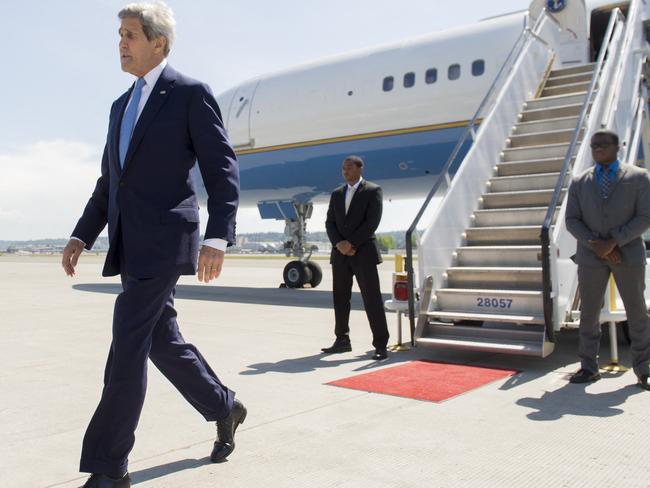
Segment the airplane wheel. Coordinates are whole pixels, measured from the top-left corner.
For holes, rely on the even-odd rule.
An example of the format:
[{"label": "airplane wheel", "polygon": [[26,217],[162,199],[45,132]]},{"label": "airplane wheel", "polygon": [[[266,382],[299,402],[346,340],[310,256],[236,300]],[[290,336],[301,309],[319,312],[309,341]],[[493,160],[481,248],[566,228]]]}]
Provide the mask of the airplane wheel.
[{"label": "airplane wheel", "polygon": [[318,286],[321,283],[323,274],[322,275],[322,270],[319,264],[313,261],[308,261],[307,264],[311,272],[312,276],[310,283],[311,287],[314,288]]},{"label": "airplane wheel", "polygon": [[308,265],[300,261],[290,261],[285,267],[283,273],[284,282],[288,288],[301,288],[306,283],[311,281],[312,275],[311,271]]}]

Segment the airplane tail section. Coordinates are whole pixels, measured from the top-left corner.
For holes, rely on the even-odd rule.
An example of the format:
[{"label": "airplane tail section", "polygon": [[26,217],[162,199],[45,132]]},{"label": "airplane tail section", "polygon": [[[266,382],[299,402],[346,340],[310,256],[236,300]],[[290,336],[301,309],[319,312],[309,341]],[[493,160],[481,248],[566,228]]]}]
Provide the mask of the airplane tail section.
[{"label": "airplane tail section", "polygon": [[[542,11],[532,28],[525,28],[466,133],[473,145],[461,163],[454,161],[456,151],[444,169],[459,167],[452,181],[449,172],[442,173],[407,234],[407,268],[411,284],[415,284],[411,235],[433,196],[441,197],[430,222],[418,236],[419,311],[415,306],[415,296],[410,297],[411,332],[418,345],[539,356],[543,357],[554,351],[555,333],[571,319],[572,312],[578,308],[576,268],[570,258],[575,252],[575,241],[564,226],[565,197],[570,177],[591,165],[588,135],[605,126],[621,135],[622,160],[636,165],[640,147],[647,148],[649,131],[644,77],[647,43],[644,27],[646,16],[643,0],[632,0],[625,18],[619,9],[613,9],[598,58],[594,63],[566,63],[566,31],[550,12]],[[476,120],[483,119],[477,131]]]}]

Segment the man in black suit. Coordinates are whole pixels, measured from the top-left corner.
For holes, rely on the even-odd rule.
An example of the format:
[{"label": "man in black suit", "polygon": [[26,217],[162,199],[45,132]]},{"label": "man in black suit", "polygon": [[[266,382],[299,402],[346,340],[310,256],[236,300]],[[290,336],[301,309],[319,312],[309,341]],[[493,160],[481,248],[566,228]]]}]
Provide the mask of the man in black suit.
[{"label": "man in black suit", "polygon": [[373,359],[378,360],[387,358],[386,348],[389,336],[378,276],[377,267],[382,261],[378,245],[374,233],[380,223],[382,211],[382,191],[380,187],[362,178],[364,163],[359,156],[347,156],[342,165],[342,173],[346,183],[332,192],[327,214],[326,225],[327,234],[333,246],[330,261],[333,273],[333,297],[335,312],[335,331],[336,339],[333,346],[321,349],[326,353],[339,353],[351,351],[351,343],[349,337],[349,321],[352,281],[354,275],[362,294],[364,305],[373,335],[373,345],[375,349]]},{"label": "man in black suit", "polygon": [[[120,275],[123,289],[117,298],[114,310],[111,345],[106,365],[101,399],[84,437],[80,466],[82,472],[93,473],[83,488],[126,488],[131,486],[127,466],[145,396],[149,358],[197,411],[208,421],[216,421],[218,436],[211,455],[212,462],[223,461],[234,450],[234,432],[246,416],[246,409],[235,397],[235,393],[222,383],[195,346],[185,341],[179,330],[174,305],[175,285],[180,276],[197,273],[200,281],[208,282],[220,275],[227,245],[235,242],[235,220],[239,195],[239,177],[236,156],[227,138],[218,105],[207,85],[180,74],[167,64],[167,58],[174,36],[174,14],[161,2],[154,4],[131,4],[120,11],[119,47],[122,69],[138,78],[133,86],[114,102],[110,112],[108,135],[101,166],[101,176],[63,254],[62,264],[67,274],[73,276],[83,248],[90,249],[107,223],[110,245],[103,272],[104,276]],[[197,160],[209,198],[207,205],[209,216],[203,244],[199,245],[199,213],[197,195],[189,173]]]}]

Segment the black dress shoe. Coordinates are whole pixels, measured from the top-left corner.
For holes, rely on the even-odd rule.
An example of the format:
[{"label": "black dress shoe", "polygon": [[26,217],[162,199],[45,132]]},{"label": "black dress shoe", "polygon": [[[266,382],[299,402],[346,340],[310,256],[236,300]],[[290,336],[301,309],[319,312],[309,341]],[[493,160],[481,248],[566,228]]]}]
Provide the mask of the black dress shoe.
[{"label": "black dress shoe", "polygon": [[599,380],[601,376],[599,372],[594,373],[586,369],[582,368],[570,377],[570,382],[576,384],[580,384],[592,382]]},{"label": "black dress shoe", "polygon": [[376,349],[374,354],[372,357],[373,360],[382,360],[387,358],[387,350],[385,349]]},{"label": "black dress shoe", "polygon": [[352,351],[351,344],[349,340],[340,339],[336,339],[331,347],[322,348],[321,351],[328,354],[349,352]]},{"label": "black dress shoe", "polygon": [[638,378],[637,386],[638,386],[643,389],[650,391],[649,375],[645,374],[647,375],[643,375]]},{"label": "black dress shoe", "polygon": [[82,488],[131,488],[131,481],[130,477],[127,472],[122,478],[118,479],[111,478],[105,475],[101,474],[92,474],[83,486]]},{"label": "black dress shoe", "polygon": [[217,431],[218,435],[213,448],[210,458],[212,462],[222,462],[234,451],[235,445],[234,436],[239,424],[243,423],[247,415],[247,409],[241,402],[235,399],[230,413],[226,419],[217,422]]}]

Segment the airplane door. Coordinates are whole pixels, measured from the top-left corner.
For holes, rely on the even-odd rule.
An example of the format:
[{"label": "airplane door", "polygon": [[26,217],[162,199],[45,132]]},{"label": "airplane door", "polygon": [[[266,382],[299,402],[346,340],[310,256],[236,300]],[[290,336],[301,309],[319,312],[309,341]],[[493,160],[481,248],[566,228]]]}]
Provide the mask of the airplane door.
[{"label": "airplane door", "polygon": [[236,148],[246,148],[254,146],[254,142],[251,137],[250,122],[251,108],[258,81],[240,86],[234,95],[229,111],[227,125],[229,138],[232,145]]},{"label": "airplane door", "polygon": [[558,48],[558,59],[560,67],[565,67],[589,62],[589,35],[587,27],[587,12],[584,0],[533,0],[528,9],[533,23],[544,8],[560,24],[563,30],[560,36],[560,44]]}]

